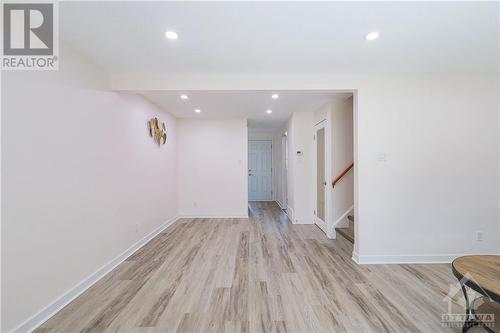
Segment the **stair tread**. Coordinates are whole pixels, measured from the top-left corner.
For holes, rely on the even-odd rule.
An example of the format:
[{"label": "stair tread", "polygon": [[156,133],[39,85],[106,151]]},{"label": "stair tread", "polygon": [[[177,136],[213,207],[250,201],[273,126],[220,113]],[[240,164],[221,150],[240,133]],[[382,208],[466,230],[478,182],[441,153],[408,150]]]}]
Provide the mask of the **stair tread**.
[{"label": "stair tread", "polygon": [[343,228],[336,228],[337,233],[338,233],[351,242],[354,242],[354,226],[351,224],[349,224],[349,227]]}]

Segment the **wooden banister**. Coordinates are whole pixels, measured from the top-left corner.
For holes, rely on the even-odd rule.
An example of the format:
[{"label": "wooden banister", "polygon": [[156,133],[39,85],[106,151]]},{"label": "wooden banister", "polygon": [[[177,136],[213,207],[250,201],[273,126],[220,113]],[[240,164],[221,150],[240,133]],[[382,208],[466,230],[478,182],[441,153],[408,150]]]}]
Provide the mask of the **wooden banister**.
[{"label": "wooden banister", "polygon": [[332,183],[332,187],[336,187],[335,186],[350,170],[354,167],[354,163],[353,163],[347,167],[341,174],[334,179]]}]

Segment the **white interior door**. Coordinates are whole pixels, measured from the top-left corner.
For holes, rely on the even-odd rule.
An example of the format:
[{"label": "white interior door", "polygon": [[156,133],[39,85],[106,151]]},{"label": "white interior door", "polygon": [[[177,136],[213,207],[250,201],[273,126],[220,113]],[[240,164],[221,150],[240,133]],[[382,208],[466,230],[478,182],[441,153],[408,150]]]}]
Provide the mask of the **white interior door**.
[{"label": "white interior door", "polygon": [[267,140],[250,140],[248,147],[248,163],[249,167],[248,174],[248,196],[250,201],[263,201],[272,200],[272,142]]},{"label": "white interior door", "polygon": [[322,123],[315,126],[315,135],[314,139],[315,145],[315,185],[315,208],[314,212],[315,217],[314,219],[316,224],[327,234],[327,225],[326,221],[327,211],[327,181],[326,176],[327,176],[326,141],[326,137],[325,122]]}]

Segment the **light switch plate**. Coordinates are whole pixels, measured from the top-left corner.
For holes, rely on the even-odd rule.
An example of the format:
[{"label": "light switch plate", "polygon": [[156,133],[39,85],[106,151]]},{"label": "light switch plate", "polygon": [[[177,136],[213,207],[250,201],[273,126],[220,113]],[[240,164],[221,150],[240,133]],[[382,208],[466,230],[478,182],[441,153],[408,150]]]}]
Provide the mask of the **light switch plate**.
[{"label": "light switch plate", "polygon": [[376,161],[383,162],[387,161],[387,157],[385,152],[377,152],[375,155],[375,157]]}]

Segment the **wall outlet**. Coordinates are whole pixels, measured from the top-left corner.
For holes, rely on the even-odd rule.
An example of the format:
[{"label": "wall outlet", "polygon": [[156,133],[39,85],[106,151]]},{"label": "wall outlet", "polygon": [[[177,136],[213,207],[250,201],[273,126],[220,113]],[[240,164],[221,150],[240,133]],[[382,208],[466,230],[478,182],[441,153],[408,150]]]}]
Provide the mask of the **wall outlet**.
[{"label": "wall outlet", "polygon": [[481,230],[477,231],[476,230],[476,235],[475,237],[476,241],[481,242],[479,241],[483,241],[484,237],[483,231],[479,231]]},{"label": "wall outlet", "polygon": [[193,204],[196,209],[198,206],[198,204],[196,200]]}]

